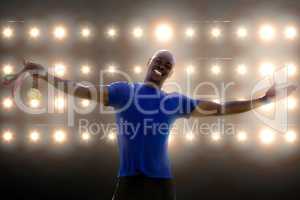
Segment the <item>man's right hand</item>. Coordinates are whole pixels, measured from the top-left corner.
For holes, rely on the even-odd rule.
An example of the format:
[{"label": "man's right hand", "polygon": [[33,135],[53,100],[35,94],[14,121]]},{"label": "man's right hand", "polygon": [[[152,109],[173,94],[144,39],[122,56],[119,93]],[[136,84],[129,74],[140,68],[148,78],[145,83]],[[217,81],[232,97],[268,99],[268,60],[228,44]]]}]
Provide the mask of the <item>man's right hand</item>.
[{"label": "man's right hand", "polygon": [[269,102],[273,100],[277,97],[277,100],[279,100],[287,97],[293,93],[297,88],[297,86],[293,84],[284,85],[280,87],[280,85],[277,86],[275,83],[266,93],[263,97],[262,99],[267,102]]},{"label": "man's right hand", "polygon": [[42,70],[45,68],[41,65],[33,62],[30,62],[25,60],[24,59],[23,64],[26,70]]},{"label": "man's right hand", "polygon": [[[80,98],[88,99],[97,101],[103,103],[104,105],[108,105],[108,87],[106,86],[102,86],[96,85],[96,86],[93,91],[89,87],[71,80],[65,80],[54,76],[49,73],[48,75],[48,72],[46,68],[39,64],[31,62],[23,61],[24,67],[25,68],[21,71],[29,72],[35,79],[35,77],[43,79],[56,88],[70,95]],[[96,89],[96,93],[95,98],[96,99],[91,99],[93,98],[92,93]],[[64,86],[62,87],[57,87],[59,86]]]},{"label": "man's right hand", "polygon": [[36,76],[38,77],[42,76],[42,77],[46,76],[46,74],[47,70],[41,65],[36,63],[30,62],[24,60],[23,62],[24,68],[25,71],[30,73],[32,76]]}]

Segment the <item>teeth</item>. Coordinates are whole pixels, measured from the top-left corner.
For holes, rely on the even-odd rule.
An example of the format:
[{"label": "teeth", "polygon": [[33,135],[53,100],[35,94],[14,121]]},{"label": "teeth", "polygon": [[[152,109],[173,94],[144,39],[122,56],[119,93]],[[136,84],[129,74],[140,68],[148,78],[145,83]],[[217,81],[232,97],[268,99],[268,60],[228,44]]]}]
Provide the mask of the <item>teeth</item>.
[{"label": "teeth", "polygon": [[157,75],[161,76],[163,74],[161,72],[155,69],[154,71]]}]

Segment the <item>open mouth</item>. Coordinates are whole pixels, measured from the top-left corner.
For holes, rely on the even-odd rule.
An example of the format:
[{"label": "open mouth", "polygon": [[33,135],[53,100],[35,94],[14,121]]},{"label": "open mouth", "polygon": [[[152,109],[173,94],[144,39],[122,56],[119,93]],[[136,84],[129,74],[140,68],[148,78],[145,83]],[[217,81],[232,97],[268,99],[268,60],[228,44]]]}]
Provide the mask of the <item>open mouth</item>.
[{"label": "open mouth", "polygon": [[163,76],[163,73],[156,69],[153,70],[153,71],[156,75],[161,76]]}]

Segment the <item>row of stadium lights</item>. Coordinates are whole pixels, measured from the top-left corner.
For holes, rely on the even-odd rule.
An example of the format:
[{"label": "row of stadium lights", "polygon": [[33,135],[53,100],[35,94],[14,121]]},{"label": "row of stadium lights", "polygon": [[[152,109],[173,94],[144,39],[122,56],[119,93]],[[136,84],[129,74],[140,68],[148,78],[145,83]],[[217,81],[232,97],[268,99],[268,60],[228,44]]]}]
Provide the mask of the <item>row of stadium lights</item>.
[{"label": "row of stadium lights", "polygon": [[[163,23],[156,26],[154,30],[154,35],[159,42],[168,42],[173,38],[174,34],[174,30],[172,26],[165,23]],[[276,38],[277,32],[273,26],[269,24],[264,24],[259,27],[258,34],[259,38],[264,41],[270,41]],[[63,40],[68,36],[68,32],[67,28],[61,25],[53,27],[52,33],[53,37],[58,40]],[[290,40],[295,39],[298,35],[298,31],[296,27],[292,26],[286,26],[283,31],[284,38]],[[2,35],[4,39],[11,39],[15,36],[15,31],[11,26],[7,26],[2,28]],[[41,37],[42,33],[39,27],[35,26],[28,29],[28,34],[30,38],[35,39]],[[248,28],[242,26],[237,28],[235,33],[238,38],[243,39],[247,38],[249,34]],[[138,26],[132,29],[131,34],[134,38],[139,39],[145,35],[143,27]],[[185,38],[193,39],[197,34],[197,30],[193,27],[187,27],[184,31]],[[212,38],[221,38],[223,33],[221,28],[216,26],[216,27],[211,28],[209,32]],[[106,36],[112,39],[117,38],[119,34],[118,29],[111,27],[105,31]],[[82,38],[90,38],[92,35],[92,30],[88,27],[83,27],[79,32]]]},{"label": "row of stadium lights", "polygon": [[[264,144],[268,145],[274,143],[276,139],[276,134],[270,129],[262,129],[260,132],[259,137],[260,141]],[[287,131],[284,135],[285,142],[292,143],[296,142],[297,138],[297,135],[295,131]],[[248,139],[248,134],[244,131],[239,131],[235,136],[237,141],[242,143],[247,141]],[[210,136],[212,141],[217,142],[221,140],[222,138],[221,134],[217,132],[210,134]],[[185,136],[185,137],[187,141],[194,141],[195,139],[195,135],[191,132]]]},{"label": "row of stadium lights", "polygon": [[[274,144],[277,138],[276,133],[269,129],[262,129],[259,134],[259,138],[262,144],[269,145]],[[61,130],[55,130],[53,134],[52,133],[52,138],[55,143],[61,144],[67,142],[67,135],[65,131]],[[11,130],[7,130],[2,133],[1,138],[3,142],[7,143],[11,143],[15,140],[15,135]],[[291,130],[286,132],[283,136],[284,140],[288,143],[295,143],[297,140],[297,135],[295,131]],[[37,143],[41,140],[41,136],[40,132],[34,130],[29,133],[28,137],[29,141],[33,143]],[[248,134],[244,131],[239,131],[235,137],[238,142],[243,143],[247,142],[248,138]],[[211,141],[216,143],[222,141],[222,136],[219,132],[215,132],[210,135]],[[85,142],[89,142],[92,138],[91,133],[85,132],[80,135],[80,139]],[[191,142],[196,141],[196,136],[192,132],[188,132],[185,136],[186,141]],[[111,132],[107,135],[106,139],[110,141],[115,141],[117,137],[114,132]],[[174,135],[170,134],[169,137],[169,144],[174,143]]]},{"label": "row of stadium lights", "polygon": [[[63,143],[67,141],[67,135],[65,131],[60,129],[59,130],[55,130],[52,136],[54,142],[59,143]],[[15,137],[15,135],[12,131],[8,130],[7,130],[3,132],[1,140],[6,143],[10,143],[14,141]],[[35,143],[39,142],[41,139],[41,135],[39,131],[35,130],[34,130],[29,133],[28,138],[31,141],[29,142]],[[80,136],[81,140],[86,142],[90,141],[91,137],[91,134],[87,132],[83,132]],[[112,132],[111,132],[107,135],[107,139],[110,141],[114,141],[116,138],[116,134]]]},{"label": "row of stadium lights", "polygon": [[[276,70],[274,64],[270,62],[262,62],[260,65],[259,71],[262,77],[267,76],[273,75],[274,71]],[[62,62],[58,62],[53,65],[53,70],[55,75],[59,77],[63,77],[66,73],[67,69],[66,65]],[[287,70],[288,76],[292,77],[292,76],[296,75],[297,71],[297,67],[294,62],[289,62],[284,65],[285,66]],[[14,66],[10,64],[4,64],[2,68],[2,74],[5,75],[9,75],[14,73]],[[246,64],[240,64],[235,68],[236,72],[240,75],[246,75],[248,71],[248,68]],[[218,64],[213,64],[210,68],[210,72],[214,75],[218,75],[222,73],[222,67]],[[89,75],[92,71],[92,67],[87,64],[83,64],[85,65],[80,66],[80,70],[81,74],[85,75]],[[187,65],[185,69],[186,73],[189,75],[196,73],[196,67],[193,65]],[[133,67],[132,71],[136,74],[140,74],[143,72],[143,68],[139,65],[137,65]],[[117,67],[113,65],[109,65],[108,67],[107,65],[107,72],[108,72],[112,74],[116,72],[117,68]]]}]

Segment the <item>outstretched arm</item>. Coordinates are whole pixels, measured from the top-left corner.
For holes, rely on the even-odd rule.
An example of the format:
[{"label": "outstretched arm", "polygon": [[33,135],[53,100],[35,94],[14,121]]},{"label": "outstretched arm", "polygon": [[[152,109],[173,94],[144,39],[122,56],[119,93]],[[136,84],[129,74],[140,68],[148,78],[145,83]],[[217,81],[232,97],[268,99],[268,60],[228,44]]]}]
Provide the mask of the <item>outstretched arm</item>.
[{"label": "outstretched arm", "polygon": [[[263,97],[251,100],[239,101],[234,101],[226,102],[223,104],[216,103],[209,101],[201,101],[201,102],[195,109],[192,113],[191,116],[195,117],[212,116],[228,115],[232,114],[236,114],[246,112],[272,102],[278,94],[284,92],[285,90],[287,95],[288,95],[292,93],[297,87],[293,85],[283,88],[279,89],[275,89],[275,85],[269,89]],[[283,98],[282,94],[280,97]]]},{"label": "outstretched arm", "polygon": [[[58,77],[52,75],[48,73],[46,69],[42,66],[38,64],[29,62],[25,62],[24,65],[25,65],[25,69],[29,72],[36,78],[44,80],[55,87],[56,88],[62,91],[67,94],[72,95],[76,97],[81,98],[93,100],[97,100],[97,101],[106,105],[108,104],[108,91],[107,86],[95,86],[93,90],[87,86],[78,82],[77,82],[70,80],[65,80]],[[92,94],[92,91],[97,91],[95,92],[98,94]],[[92,99],[93,96],[97,98],[98,99]]]}]

